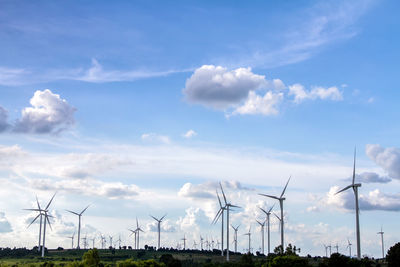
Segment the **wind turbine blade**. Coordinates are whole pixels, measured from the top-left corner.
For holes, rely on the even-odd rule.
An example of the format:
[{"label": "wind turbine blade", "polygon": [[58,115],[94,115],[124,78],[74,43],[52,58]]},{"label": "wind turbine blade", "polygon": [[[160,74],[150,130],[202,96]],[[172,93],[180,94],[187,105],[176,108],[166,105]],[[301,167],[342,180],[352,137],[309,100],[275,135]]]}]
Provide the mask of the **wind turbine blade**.
[{"label": "wind turbine blade", "polygon": [[65,210],[71,213],[79,216],[80,214],[77,213],[69,210]]},{"label": "wind turbine blade", "polygon": [[55,196],[57,192],[55,193],[54,194],[51,199],[47,205],[45,209],[46,211],[48,209]]},{"label": "wind turbine blade", "polygon": [[222,205],[217,189],[216,192],[218,200],[220,207],[221,209],[222,207]]},{"label": "wind turbine blade", "polygon": [[36,198],[38,209],[41,209],[37,196],[36,197]]},{"label": "wind turbine blade", "polygon": [[355,171],[356,157],[356,146],[354,149],[354,153],[353,168],[353,176],[352,183],[354,186],[355,182]]},{"label": "wind turbine blade", "polygon": [[226,197],[223,190],[221,182],[220,183],[219,182],[220,186],[223,196],[225,204],[226,205],[227,204]]},{"label": "wind turbine blade", "polygon": [[261,227],[263,224],[257,220],[256,221]]},{"label": "wind turbine blade", "polygon": [[39,212],[43,210],[40,209],[24,209],[22,210],[35,211],[39,211]]},{"label": "wind turbine blade", "polygon": [[353,185],[348,185],[350,186],[347,186],[341,190],[335,193],[335,195],[340,193],[348,189],[353,187]]},{"label": "wind turbine blade", "polygon": [[276,213],[272,213],[276,216],[276,219],[277,217],[280,222],[281,220],[281,219]]},{"label": "wind turbine blade", "polygon": [[230,205],[230,207],[238,208],[242,208],[240,206],[232,205]]},{"label": "wind turbine blade", "polygon": [[161,217],[160,222],[168,215],[166,213],[165,215]]},{"label": "wind turbine blade", "polygon": [[52,230],[52,227],[49,219],[47,214],[45,214],[45,218],[47,221],[51,230]]},{"label": "wind turbine blade", "polygon": [[211,224],[215,224],[218,220],[222,213],[223,209],[221,208],[220,208],[216,215]]},{"label": "wind turbine blade", "polygon": [[284,188],[280,197],[281,199],[282,197],[283,196],[285,192],[289,182],[291,178],[291,176],[290,176]]},{"label": "wind turbine blade", "polygon": [[263,208],[259,207],[260,211],[261,210],[266,214],[268,214],[267,211],[266,212]]},{"label": "wind turbine blade", "polygon": [[259,195],[271,198],[278,200],[279,200],[279,198],[275,196],[263,194],[259,194]]},{"label": "wind turbine blade", "polygon": [[90,203],[84,210],[83,209],[79,215],[81,215],[87,210],[90,205]]},{"label": "wind turbine blade", "polygon": [[159,221],[158,219],[151,215],[148,215],[154,219],[154,220]]},{"label": "wind turbine blade", "polygon": [[41,216],[41,214],[38,214],[27,227],[28,228],[34,223],[39,216]]},{"label": "wind turbine blade", "polygon": [[136,220],[137,228],[139,228],[138,220],[136,216]]},{"label": "wind turbine blade", "polygon": [[274,203],[273,206],[269,209],[268,213],[270,213],[274,207],[275,205]]}]

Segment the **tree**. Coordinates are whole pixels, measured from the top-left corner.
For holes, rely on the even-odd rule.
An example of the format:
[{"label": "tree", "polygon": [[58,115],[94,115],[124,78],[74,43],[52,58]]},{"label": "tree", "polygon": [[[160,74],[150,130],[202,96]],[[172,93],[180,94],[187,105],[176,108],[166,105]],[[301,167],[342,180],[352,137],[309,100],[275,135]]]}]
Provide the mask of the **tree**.
[{"label": "tree", "polygon": [[98,255],[98,251],[96,248],[92,248],[94,249],[88,251],[85,253],[84,254],[82,259],[85,266],[99,266],[100,260],[99,253]]},{"label": "tree", "polygon": [[386,254],[386,259],[388,263],[388,267],[395,267],[400,266],[400,242],[398,243],[397,243],[389,249],[387,255]]}]

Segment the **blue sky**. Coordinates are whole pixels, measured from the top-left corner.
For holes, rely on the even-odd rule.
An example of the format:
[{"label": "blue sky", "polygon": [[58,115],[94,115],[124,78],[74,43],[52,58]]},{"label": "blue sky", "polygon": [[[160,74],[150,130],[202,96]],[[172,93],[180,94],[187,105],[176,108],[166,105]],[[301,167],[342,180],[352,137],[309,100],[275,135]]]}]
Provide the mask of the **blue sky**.
[{"label": "blue sky", "polygon": [[[378,231],[383,224],[388,247],[396,242],[400,234],[395,225],[399,211],[400,147],[399,143],[397,73],[399,38],[398,1],[366,1],[255,1],[251,2],[211,1],[122,1],[115,3],[104,1],[36,1],[0,1],[0,178],[4,185],[0,199],[1,246],[34,246],[37,233],[34,227],[26,231],[26,220],[33,216],[20,210],[32,206],[36,193],[44,203],[57,189],[58,193],[54,206],[55,227],[48,240],[50,246],[69,245],[66,236],[74,231],[75,218],[65,214],[64,209],[83,209],[87,203],[92,203],[84,222],[88,235],[121,234],[128,243],[126,229],[138,217],[147,229],[142,244],[155,242],[154,226],[148,213],[160,216],[168,212],[165,229],[166,243],[174,247],[184,233],[188,233],[191,244],[200,235],[219,238],[218,227],[209,225],[217,208],[214,192],[218,181],[223,181],[229,196],[244,208],[232,215],[233,223],[242,224],[243,232],[262,215],[256,207],[274,204],[256,193],[279,193],[287,178],[292,175],[286,207],[287,241],[302,247],[302,252],[317,255],[324,253],[322,243],[339,243],[343,254],[347,238],[355,240],[351,195],[333,196],[334,191],[346,185],[351,174],[353,147],[357,146],[357,177],[362,182],[361,203],[362,253],[377,257],[380,252]],[[254,252],[259,248],[259,239],[254,231]],[[275,224],[273,246],[277,245],[277,225]],[[239,244],[240,250],[248,246],[244,238]],[[16,201],[9,200],[16,195],[20,195]]]}]

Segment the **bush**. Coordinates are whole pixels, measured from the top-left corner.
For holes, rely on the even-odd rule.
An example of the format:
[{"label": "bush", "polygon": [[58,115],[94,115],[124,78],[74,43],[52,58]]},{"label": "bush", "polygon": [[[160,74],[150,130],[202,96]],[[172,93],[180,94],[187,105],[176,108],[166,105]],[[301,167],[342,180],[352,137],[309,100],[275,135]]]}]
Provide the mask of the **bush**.
[{"label": "bush", "polygon": [[82,262],[84,265],[85,266],[91,266],[95,267],[99,266],[100,260],[99,253],[98,255],[98,251],[95,247],[94,249],[88,251],[84,253],[82,260]]},{"label": "bush", "polygon": [[159,260],[160,262],[165,264],[168,267],[181,267],[182,265],[181,261],[177,259],[173,258],[174,257],[170,254],[163,254],[160,258]]},{"label": "bush", "polygon": [[165,267],[164,263],[159,263],[154,260],[147,260],[139,261],[135,261],[132,259],[128,259],[126,260],[117,262],[117,267]]},{"label": "bush", "polygon": [[307,260],[295,255],[285,255],[283,256],[278,256],[273,259],[270,265],[270,267],[306,267],[310,266]]}]

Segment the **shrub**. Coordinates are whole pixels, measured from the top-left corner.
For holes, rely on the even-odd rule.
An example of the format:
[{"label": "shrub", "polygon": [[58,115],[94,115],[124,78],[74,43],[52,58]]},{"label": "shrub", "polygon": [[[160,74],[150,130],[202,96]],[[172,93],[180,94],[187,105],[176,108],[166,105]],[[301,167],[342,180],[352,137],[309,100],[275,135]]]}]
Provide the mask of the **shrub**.
[{"label": "shrub", "polygon": [[397,243],[389,249],[387,255],[386,254],[386,259],[388,263],[388,267],[395,267],[400,266],[400,243]]}]

